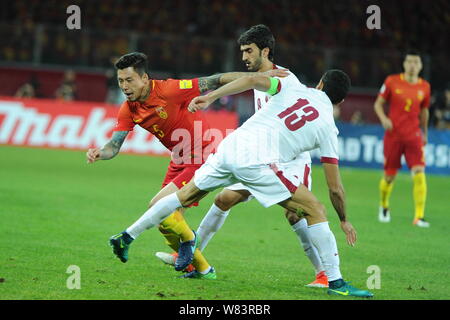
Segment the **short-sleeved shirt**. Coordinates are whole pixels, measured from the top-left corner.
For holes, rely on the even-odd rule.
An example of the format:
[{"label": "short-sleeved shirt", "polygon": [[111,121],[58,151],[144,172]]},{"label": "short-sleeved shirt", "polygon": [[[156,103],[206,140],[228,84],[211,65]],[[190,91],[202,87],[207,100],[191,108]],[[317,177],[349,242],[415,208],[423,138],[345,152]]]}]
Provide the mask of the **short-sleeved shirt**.
[{"label": "short-sleeved shirt", "polygon": [[202,112],[191,113],[186,109],[193,98],[200,95],[198,84],[198,78],[187,80],[170,79],[164,80],[152,80],[150,84],[151,90],[150,95],[144,103],[125,101],[120,108],[116,125],[113,131],[132,131],[135,125],[138,125],[151,133],[160,140],[163,145],[172,152],[172,161],[176,164],[185,166],[202,164],[206,160],[207,154],[203,155],[204,151],[208,150],[207,146],[211,144],[210,137],[207,131],[210,127]]},{"label": "short-sleeved shirt", "polygon": [[414,85],[406,81],[403,74],[395,74],[387,77],[380,90],[379,95],[387,101],[389,105],[389,109],[388,116],[393,124],[393,130],[385,132],[387,135],[404,140],[415,139],[420,133],[420,126],[419,115],[422,109],[429,108],[430,102],[430,96],[431,92],[430,85],[427,81],[421,78]]},{"label": "short-sleeved shirt", "polygon": [[220,162],[229,163],[236,167],[266,165],[272,163],[285,163],[292,160],[304,152],[319,148],[322,162],[338,164],[338,130],[334,123],[332,103],[326,94],[322,91],[299,85],[284,78],[279,78],[279,84],[278,93],[269,99],[267,106],[257,112],[239,128],[225,138],[219,146],[218,153],[221,157]]},{"label": "short-sleeved shirt", "polygon": [[[255,89],[253,90],[254,96],[254,103],[255,113],[261,109],[266,107],[271,97],[267,92],[261,91]],[[294,73],[290,72],[289,75],[283,78],[284,85],[305,87],[299,80]],[[309,152],[304,152],[297,156],[297,159],[306,163],[311,163],[311,158]],[[288,69],[281,66],[273,64],[273,69]],[[276,79],[281,79],[280,77]]]}]

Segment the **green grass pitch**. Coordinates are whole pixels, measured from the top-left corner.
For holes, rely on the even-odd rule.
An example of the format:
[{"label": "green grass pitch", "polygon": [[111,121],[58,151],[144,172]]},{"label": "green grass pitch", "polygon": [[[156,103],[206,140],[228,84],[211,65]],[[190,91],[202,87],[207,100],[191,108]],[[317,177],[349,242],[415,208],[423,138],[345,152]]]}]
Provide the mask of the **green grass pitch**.
[{"label": "green grass pitch", "polygon": [[[157,229],[149,230],[132,244],[129,263],[124,264],[114,257],[107,243],[108,238],[133,223],[146,209],[147,203],[158,191],[168,163],[168,158],[122,154],[112,160],[86,165],[85,152],[0,146],[0,231],[1,243],[0,266],[0,299],[200,299],[207,300],[226,299],[274,300],[343,299],[326,295],[326,290],[305,288],[305,284],[313,280],[313,270],[279,207],[264,208],[255,201],[237,206],[204,252],[209,262],[217,269],[218,279],[214,281],[177,279],[178,273],[158,260],[153,254],[158,251],[169,251]],[[346,189],[348,216],[358,232],[358,240],[354,249],[348,246],[328,197],[326,185],[321,168],[316,165],[313,169],[313,191],[326,206],[331,228],[338,240],[343,277],[357,287],[367,288],[368,266],[377,265],[381,271],[381,289],[374,289],[375,299],[449,299],[450,258],[449,241],[450,228],[449,219],[449,177],[428,176],[428,197],[426,215],[431,224],[430,229],[420,229],[412,226],[413,212],[411,176],[404,173],[398,175],[391,201],[392,223],[383,225],[377,221],[378,199],[378,184],[381,171],[342,168],[342,177]],[[196,228],[212,202],[213,194],[203,200],[200,207],[189,210],[185,216],[192,227]],[[66,271],[71,264],[80,267],[81,289],[68,289],[66,283],[71,274]]]}]

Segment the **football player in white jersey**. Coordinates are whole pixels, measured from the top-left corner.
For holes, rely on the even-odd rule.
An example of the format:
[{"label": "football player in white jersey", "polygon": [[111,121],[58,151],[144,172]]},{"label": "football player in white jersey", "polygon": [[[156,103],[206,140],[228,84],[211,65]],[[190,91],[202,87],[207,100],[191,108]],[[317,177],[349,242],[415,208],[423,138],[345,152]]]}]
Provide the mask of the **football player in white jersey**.
[{"label": "football player in white jersey", "polygon": [[[179,207],[186,207],[200,200],[210,192],[218,188],[241,182],[262,205],[266,207],[277,204],[291,211],[302,212],[308,222],[308,231],[312,242],[317,249],[329,281],[328,293],[343,296],[374,297],[369,291],[357,289],[343,280],[339,265],[339,257],[335,238],[329,227],[324,206],[304,185],[292,185],[277,165],[291,161],[303,152],[319,149],[331,201],[339,217],[349,245],[353,246],[356,241],[356,231],[347,219],[344,190],[341,180],[338,165],[338,131],[333,120],[333,105],[337,105],[343,101],[350,87],[350,80],[346,74],[339,70],[329,70],[323,75],[316,89],[291,84],[283,78],[279,79],[262,76],[245,77],[232,82],[204,96],[194,98],[188,108],[193,112],[207,107],[218,98],[252,89],[263,91],[275,96],[271,98],[267,106],[256,113],[239,128],[225,138],[219,146],[216,153],[210,155],[204,165],[196,171],[195,176],[190,182],[178,191],[161,199],[141,216],[137,221],[122,233],[126,237],[134,239],[147,229],[154,227]],[[115,255],[128,254],[129,244],[115,248]],[[261,143],[270,148],[262,152],[257,151]],[[276,142],[267,144],[267,141]]]},{"label": "football player in white jersey", "polygon": [[[274,69],[286,69],[274,64],[274,54],[275,40],[273,34],[267,26],[260,24],[250,28],[239,36],[238,42],[242,55],[242,60],[249,72],[264,72]],[[200,239],[199,249],[203,251],[214,234],[220,229],[229,213],[231,208],[241,202],[250,201],[253,197],[249,190],[241,183],[237,183],[222,190],[215,198],[214,202],[202,221],[197,231]],[[328,287],[328,280],[316,248],[313,245],[309,237],[306,219],[299,217],[296,212],[285,209],[285,215],[315,270],[315,280],[305,286],[324,288]],[[288,179],[296,186],[303,184],[311,191],[311,158],[308,152],[303,152],[293,160],[279,165],[280,170],[288,174]],[[262,91],[253,90],[255,113],[266,106],[271,96]],[[168,264],[173,264],[176,258],[176,253],[171,254],[157,251],[156,256]],[[300,86],[304,86],[292,72],[282,82]]]}]

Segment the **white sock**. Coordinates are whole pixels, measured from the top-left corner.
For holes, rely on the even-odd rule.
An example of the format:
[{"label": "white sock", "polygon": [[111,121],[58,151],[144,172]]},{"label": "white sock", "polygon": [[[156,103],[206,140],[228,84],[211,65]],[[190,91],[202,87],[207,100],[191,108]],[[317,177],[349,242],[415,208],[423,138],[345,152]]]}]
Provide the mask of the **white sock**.
[{"label": "white sock", "polygon": [[144,231],[157,225],[164,220],[174,211],[181,206],[181,204],[176,193],[174,193],[162,198],[158,201],[149,209],[132,225],[125,230],[131,237],[135,239]]},{"label": "white sock", "polygon": [[317,250],[312,243],[310,237],[307,223],[306,219],[302,219],[292,226],[293,231],[296,233],[300,243],[302,246],[306,255],[309,259],[314,267],[316,275],[324,270],[321,261],[320,257]]},{"label": "white sock", "polygon": [[199,271],[200,273],[204,275],[208,273],[212,268],[210,265],[206,270],[202,271]]},{"label": "white sock", "polygon": [[197,233],[200,239],[199,250],[202,252],[208,243],[214,235],[222,226],[230,210],[224,211],[222,210],[213,203],[209,210],[201,222],[198,228]]},{"label": "white sock", "polygon": [[340,272],[339,263],[340,263],[338,253],[336,241],[334,235],[329,227],[328,222],[321,223],[315,224],[308,227],[310,238],[313,244],[317,249],[320,257],[327,276],[329,282],[336,280],[343,278]]}]

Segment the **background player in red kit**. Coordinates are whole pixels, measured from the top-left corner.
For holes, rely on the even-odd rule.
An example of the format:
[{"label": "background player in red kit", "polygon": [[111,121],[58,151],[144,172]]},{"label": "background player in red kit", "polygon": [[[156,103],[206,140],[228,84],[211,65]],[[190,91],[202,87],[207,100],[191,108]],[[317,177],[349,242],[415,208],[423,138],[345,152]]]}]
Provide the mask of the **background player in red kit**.
[{"label": "background player in red kit", "polygon": [[[201,166],[211,150],[211,140],[203,134],[210,128],[203,114],[193,114],[187,111],[187,107],[191,100],[202,92],[219,87],[240,77],[252,75],[249,73],[234,72],[187,80],[170,79],[166,80],[154,80],[149,78],[147,56],[142,53],[135,52],[122,56],[116,63],[118,83],[121,89],[128,98],[122,105],[118,114],[118,120],[111,140],[101,148],[88,149],[86,160],[90,163],[100,160],[108,160],[117,155],[127,135],[137,124],[151,133],[161,141],[173,153],[161,190],[150,202],[149,207],[161,198],[178,190],[194,176],[195,170]],[[189,250],[194,246],[196,239],[195,233],[191,230],[184,219],[182,209],[178,209],[174,213],[161,223],[160,230],[173,250],[179,251],[179,247]],[[199,272],[207,274],[212,270],[199,250],[195,250],[193,265]],[[176,270],[182,270],[193,261],[185,261],[181,253],[175,264]],[[176,130],[183,132],[189,132],[190,141],[176,139]],[[202,129],[202,134],[194,134],[194,125],[197,120]],[[119,235],[109,241],[130,241]],[[287,72],[282,70],[272,70],[271,74],[283,75]],[[128,259],[127,254],[121,254],[121,261],[125,263]]]},{"label": "background player in red kit", "polygon": [[[427,134],[430,98],[430,84],[419,76],[422,66],[421,56],[415,51],[408,51],[405,56],[403,64],[404,73],[392,75],[387,77],[381,89],[374,106],[375,111],[386,131],[384,138],[384,154],[385,158],[384,175],[380,182],[380,198],[379,222],[390,222],[389,200],[397,170],[401,168],[401,156],[404,155],[408,166],[411,171],[413,180],[413,195],[415,207],[415,216],[412,224],[422,227],[429,227],[429,223],[424,220],[424,213],[427,189],[424,170],[425,164],[424,146],[427,142]],[[383,109],[385,102],[389,102],[389,113],[387,117]]]}]

